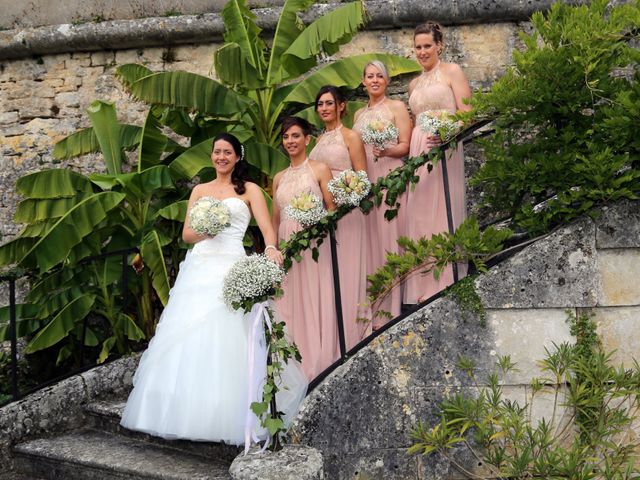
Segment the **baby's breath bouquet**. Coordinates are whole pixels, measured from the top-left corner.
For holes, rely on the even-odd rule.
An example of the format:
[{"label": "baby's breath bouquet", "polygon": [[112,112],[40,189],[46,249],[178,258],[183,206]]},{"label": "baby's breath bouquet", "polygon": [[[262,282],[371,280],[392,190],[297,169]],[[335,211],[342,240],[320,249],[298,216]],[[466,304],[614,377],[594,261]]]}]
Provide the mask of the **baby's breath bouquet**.
[{"label": "baby's breath bouquet", "polygon": [[323,205],[321,198],[315,194],[310,192],[302,192],[294,197],[291,201],[290,204],[285,207],[285,214],[290,218],[298,222],[301,226],[305,228],[315,224],[325,217],[327,213]]},{"label": "baby's breath bouquet", "polygon": [[223,299],[226,305],[232,310],[240,309],[248,313],[254,304],[265,301],[274,296],[278,296],[281,292],[281,285],[285,273],[283,269],[264,254],[253,254],[236,262],[228,271],[223,281]]},{"label": "baby's breath bouquet", "polygon": [[361,170],[356,172],[350,168],[342,172],[328,183],[328,189],[333,196],[337,205],[347,205],[358,206],[360,202],[369,192],[371,187],[371,183],[368,178],[366,172]]},{"label": "baby's breath bouquet", "polygon": [[452,119],[450,113],[445,110],[433,110],[420,113],[417,118],[417,123],[423,132],[440,136],[441,140],[445,142],[451,139],[460,129],[460,123]]},{"label": "baby's breath bouquet", "polygon": [[374,120],[365,126],[361,132],[362,140],[365,144],[373,145],[383,150],[387,144],[398,139],[399,131],[396,126],[391,123],[380,120]]},{"label": "baby's breath bouquet", "polygon": [[188,216],[189,226],[200,235],[215,236],[226,227],[230,226],[230,212],[227,206],[222,202],[210,196],[203,196],[194,202],[189,212]]}]

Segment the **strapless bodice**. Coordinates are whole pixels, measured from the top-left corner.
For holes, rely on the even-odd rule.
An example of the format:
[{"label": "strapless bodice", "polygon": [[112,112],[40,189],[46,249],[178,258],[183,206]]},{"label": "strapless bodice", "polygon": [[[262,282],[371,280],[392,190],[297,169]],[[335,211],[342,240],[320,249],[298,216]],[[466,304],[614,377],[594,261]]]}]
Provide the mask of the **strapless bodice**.
[{"label": "strapless bodice", "polygon": [[192,250],[192,255],[201,255],[238,254],[236,255],[244,254],[243,239],[247,228],[251,219],[251,212],[245,201],[238,197],[229,197],[221,200],[228,208],[230,212],[230,226],[223,230],[214,237],[203,240],[195,244]]}]

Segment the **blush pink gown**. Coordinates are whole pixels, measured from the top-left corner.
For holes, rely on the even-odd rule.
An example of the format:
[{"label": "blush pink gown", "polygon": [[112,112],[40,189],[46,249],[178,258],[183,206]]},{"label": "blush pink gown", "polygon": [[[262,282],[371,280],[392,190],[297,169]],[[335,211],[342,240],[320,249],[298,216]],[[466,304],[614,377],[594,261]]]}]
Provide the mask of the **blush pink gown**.
[{"label": "blush pink gown", "polygon": [[[398,238],[404,234],[405,218],[407,213],[406,202],[406,192],[397,199],[400,206],[397,217],[390,221],[385,219],[384,212],[391,207],[383,203],[379,207],[375,207],[366,217],[366,229],[368,241],[368,275],[373,274],[379,268],[386,263],[386,252],[400,253],[400,248],[397,243]],[[379,157],[375,162],[372,145],[365,145],[369,177],[374,184],[380,177],[385,177],[389,172],[404,165],[402,158],[390,157]],[[365,127],[373,121],[381,121],[386,124],[395,124],[394,115],[383,101],[371,107],[367,107],[360,113],[355,122],[354,129],[361,134]],[[400,314],[402,299],[400,286],[396,288],[377,306],[376,310],[389,312],[393,318]],[[374,329],[382,326],[389,320],[387,317],[374,315],[373,322]]]},{"label": "blush pink gown", "polygon": [[[285,321],[289,333],[299,349],[302,357],[302,368],[310,381],[339,358],[338,338],[329,241],[325,240],[319,248],[319,260],[315,263],[309,250],[303,251],[301,262],[294,262],[284,279],[283,286],[284,296],[276,301],[276,310]],[[280,239],[286,240],[295,232],[301,229],[300,224],[285,215],[285,208],[298,193],[305,192],[313,193],[323,198],[316,176],[306,160],[302,165],[285,170],[275,193],[275,199],[281,213],[278,235]]]},{"label": "blush pink gown", "polygon": [[[367,305],[368,300],[366,291],[367,257],[368,246],[366,241],[365,222],[365,216],[360,209],[354,209],[339,221],[336,231],[336,237],[341,295],[346,347],[350,349],[358,343],[371,332],[370,317],[370,310]],[[318,139],[316,145],[309,155],[310,159],[325,163],[331,170],[334,177],[347,169],[353,168],[347,145],[344,140],[342,132],[342,125],[334,130],[323,133]]]},{"label": "blush pink gown", "polygon": [[[444,195],[442,165],[439,161],[435,168],[429,173],[426,165],[420,168],[417,173],[421,178],[414,191],[408,194],[407,236],[414,239],[424,236],[429,238],[434,234],[448,231],[447,216]],[[447,111],[455,114],[456,104],[454,93],[443,77],[438,63],[433,69],[420,75],[409,99],[410,108],[415,117],[426,111]],[[460,143],[456,149],[447,151],[447,166],[454,229],[459,227],[466,215],[464,162],[462,146]],[[453,283],[453,269],[449,265],[436,281],[432,274],[424,275],[417,273],[406,280],[404,292],[405,303],[413,304],[430,297]],[[418,156],[428,151],[426,144],[426,135],[417,124],[413,129],[410,147],[410,157]],[[466,266],[458,265],[459,279],[466,275]]]}]

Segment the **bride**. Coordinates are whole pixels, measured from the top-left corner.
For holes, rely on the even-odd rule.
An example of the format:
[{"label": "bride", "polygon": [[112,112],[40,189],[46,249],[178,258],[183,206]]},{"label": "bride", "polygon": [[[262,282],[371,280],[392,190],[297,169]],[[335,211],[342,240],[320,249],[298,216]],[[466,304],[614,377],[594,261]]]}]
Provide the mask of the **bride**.
[{"label": "bride", "polygon": [[[211,156],[217,179],[195,186],[188,202],[188,209],[201,197],[210,196],[222,201],[230,211],[230,225],[214,237],[201,236],[185,222],[182,235],[185,242],[195,244],[182,263],[168,303],[162,314],[155,334],[141,360],[133,380],[134,388],[129,397],[121,421],[124,427],[169,439],[186,439],[202,441],[218,441],[238,445],[245,443],[245,426],[256,423],[248,407],[255,399],[249,399],[249,319],[240,311],[229,311],[222,299],[222,285],[225,274],[234,263],[245,256],[243,236],[253,214],[267,245],[264,253],[271,259],[281,265],[283,258],[276,246],[277,237],[270,221],[270,216],[261,188],[244,179],[245,163],[243,147],[236,137],[225,132],[215,137]],[[293,375],[283,392],[289,399],[278,403],[277,408],[292,417],[306,390],[306,380],[298,365],[292,365]],[[251,438],[264,437],[264,432],[252,431]]]}]

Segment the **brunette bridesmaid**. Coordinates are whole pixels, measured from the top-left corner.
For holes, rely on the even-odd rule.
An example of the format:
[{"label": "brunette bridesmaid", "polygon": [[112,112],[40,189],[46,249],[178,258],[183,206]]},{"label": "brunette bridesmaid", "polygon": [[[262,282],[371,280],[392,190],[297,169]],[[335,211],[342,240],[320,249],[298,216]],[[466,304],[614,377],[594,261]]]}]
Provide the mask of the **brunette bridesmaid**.
[{"label": "brunette bridesmaid", "polygon": [[[346,347],[349,349],[361,341],[371,330],[370,317],[370,310],[367,305],[366,281],[367,269],[367,240],[365,228],[365,216],[360,209],[354,209],[339,221],[336,232],[338,264]],[[346,99],[336,86],[328,85],[321,88],[317,94],[315,103],[316,111],[325,126],[324,132],[320,135],[314,148],[308,158],[325,164],[329,167],[334,177],[347,169],[367,171],[366,159],[364,146],[358,134],[344,126],[341,120],[346,110]]]},{"label": "brunette bridesmaid", "polygon": [[[329,242],[325,241],[320,245],[318,262],[314,261],[309,250],[303,252],[301,262],[294,262],[283,283],[284,296],[276,301],[276,309],[287,325],[288,332],[300,350],[303,370],[310,380],[314,378],[339,358],[339,351]],[[326,186],[332,177],[331,171],[325,164],[307,158],[306,149],[310,141],[311,125],[304,119],[297,117],[287,117],[282,124],[282,136],[283,146],[290,159],[291,166],[275,175],[273,182],[272,222],[280,240],[288,240],[291,234],[301,229],[297,221],[287,217],[285,207],[290,204],[292,199],[300,193],[313,193],[323,200],[327,209],[334,210],[333,199]]]},{"label": "brunette bridesmaid", "polygon": [[[390,142],[381,149],[373,145],[365,145],[368,170],[371,181],[375,182],[381,177],[388,175],[392,170],[403,166],[403,158],[408,154],[411,131],[411,123],[408,111],[402,101],[386,98],[386,92],[389,82],[387,67],[381,61],[372,61],[365,65],[362,82],[369,96],[368,106],[356,111],[354,129],[361,134],[369,125],[376,124],[387,127],[391,125],[398,129],[398,138]],[[384,204],[376,208],[366,216],[366,229],[368,241],[368,275],[373,273],[386,262],[386,252],[401,253],[396,240],[404,234],[405,218],[407,214],[405,193],[397,199],[400,204],[397,217],[390,221],[385,220],[384,213],[389,207]],[[401,290],[398,286],[378,306],[377,310],[390,313],[392,318],[400,314],[402,299]],[[374,315],[372,328],[377,329],[388,320],[386,316]]]},{"label": "brunette bridesmaid", "polygon": [[[417,122],[412,134],[409,156],[421,155],[441,143],[440,138],[436,135],[423,132],[419,125],[419,116],[429,113],[467,111],[471,108],[464,100],[471,97],[471,89],[463,71],[458,64],[441,62],[440,57],[444,44],[442,28],[438,23],[428,22],[417,26],[414,32],[414,50],[418,61],[423,69],[423,73],[409,83],[409,106]],[[432,171],[428,173],[426,164],[417,171],[420,180],[414,191],[408,194],[408,210],[411,215],[407,222],[407,236],[414,239],[423,236],[430,237],[434,234],[448,231],[447,214],[445,204],[442,169],[442,165],[440,161]],[[446,158],[454,229],[458,227],[466,217],[465,196],[465,180],[462,145],[460,143],[457,148],[448,150]],[[432,275],[416,274],[408,279],[405,286],[405,303],[416,303],[426,299],[453,283],[453,268],[448,266],[437,281]],[[460,278],[466,274],[466,268],[460,264],[459,271]]]}]

